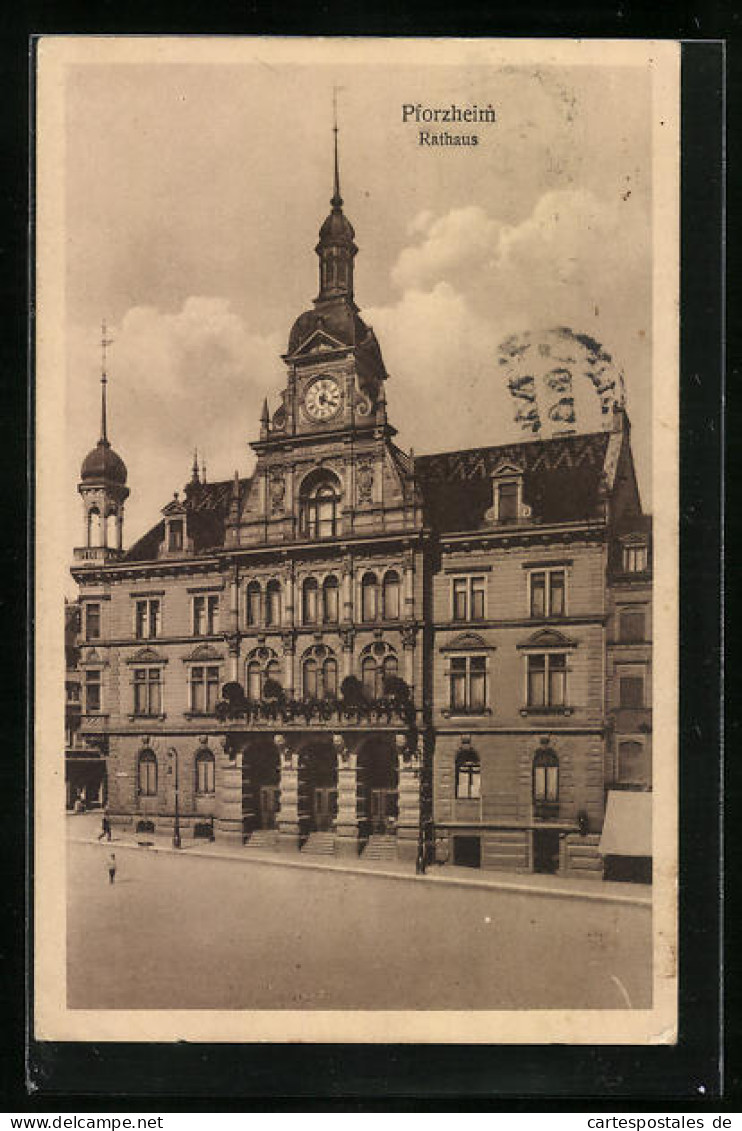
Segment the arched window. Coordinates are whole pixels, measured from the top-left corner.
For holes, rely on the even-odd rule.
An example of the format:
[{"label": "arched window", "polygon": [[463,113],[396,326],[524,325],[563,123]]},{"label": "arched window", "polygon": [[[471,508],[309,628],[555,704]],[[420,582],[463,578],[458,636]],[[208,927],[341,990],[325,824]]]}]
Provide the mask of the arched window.
[{"label": "arched window", "polygon": [[399,619],[400,613],[400,579],[398,573],[392,569],[385,576],[383,582],[383,618],[387,620],[394,620]]},{"label": "arched window", "polygon": [[337,698],[338,694],[338,668],[337,661],[333,658],[329,658],[324,661],[323,668],[323,693],[325,698]]},{"label": "arched window", "polygon": [[383,679],[385,680],[391,677],[397,677],[399,672],[399,662],[396,655],[391,654],[386,656],[383,662]]},{"label": "arched window", "polygon": [[267,665],[265,671],[265,681],[271,680],[280,683],[281,675],[281,666],[278,660],[273,659]]},{"label": "arched window", "polygon": [[100,512],[97,507],[92,507],[88,513],[88,536],[87,541],[89,547],[96,547],[102,545],[102,525]]},{"label": "arched window", "polygon": [[262,695],[262,672],[260,663],[255,659],[247,664],[247,674],[246,678],[247,696],[248,700],[255,702],[260,700]]},{"label": "arched window", "polygon": [[247,624],[250,626],[259,625],[261,618],[261,590],[259,582],[251,581],[247,588]]},{"label": "arched window", "polygon": [[215,790],[215,759],[213,753],[207,748],[201,748],[196,755],[195,767],[196,773],[196,794],[214,794]]},{"label": "arched window", "polygon": [[457,798],[470,800],[481,798],[481,769],[479,757],[471,748],[462,748],[457,752],[455,767],[455,793]]},{"label": "arched window", "polygon": [[268,582],[266,589],[266,625],[273,626],[281,625],[281,586],[278,580],[274,579]]},{"label": "arched window", "polygon": [[302,486],[300,493],[300,527],[302,536],[313,539],[319,539],[337,536],[340,495],[339,482],[335,476],[326,472],[320,472],[309,477]]},{"label": "arched window", "polygon": [[361,586],[361,601],[362,621],[367,622],[378,620],[378,583],[375,575],[369,572],[363,576]]},{"label": "arched window", "polygon": [[106,521],[106,543],[109,548],[116,548],[118,544],[117,533],[117,517],[115,512],[109,512]]},{"label": "arched window", "polygon": [[362,660],[361,667],[361,675],[362,683],[366,697],[374,700],[377,696],[377,663],[373,656],[367,656]]},{"label": "arched window", "polygon": [[138,787],[140,796],[156,796],[158,789],[158,768],[156,756],[151,749],[146,748],[140,752],[138,762]]},{"label": "arched window", "polygon": [[328,576],[323,583],[323,619],[325,623],[337,623],[339,619],[339,588],[338,579],[334,576]]},{"label": "arched window", "polygon": [[317,661],[312,658],[308,658],[303,665],[303,695],[305,699],[312,699],[318,697],[318,668]]},{"label": "arched window", "polygon": [[535,755],[533,761],[533,795],[534,813],[538,816],[552,816],[558,811],[559,789],[559,763],[557,755],[551,747],[542,747]]},{"label": "arched window", "polygon": [[316,624],[318,619],[318,584],[315,578],[306,578],[302,587],[302,620],[304,624]]}]

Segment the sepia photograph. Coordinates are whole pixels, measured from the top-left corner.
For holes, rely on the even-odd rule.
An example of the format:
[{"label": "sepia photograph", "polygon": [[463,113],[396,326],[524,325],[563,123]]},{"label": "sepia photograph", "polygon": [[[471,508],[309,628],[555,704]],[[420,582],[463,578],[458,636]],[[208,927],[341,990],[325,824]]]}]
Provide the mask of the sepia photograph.
[{"label": "sepia photograph", "polygon": [[49,36],[38,41],[36,168],[36,404],[35,1037],[48,1040],[672,1043],[676,1040],[679,45],[670,42]]}]

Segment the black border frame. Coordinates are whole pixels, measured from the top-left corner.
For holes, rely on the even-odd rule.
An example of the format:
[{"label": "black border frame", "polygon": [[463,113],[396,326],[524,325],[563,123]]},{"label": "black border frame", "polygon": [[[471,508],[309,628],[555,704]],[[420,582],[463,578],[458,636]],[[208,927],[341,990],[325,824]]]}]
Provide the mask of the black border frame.
[{"label": "black border frame", "polygon": [[[682,58],[681,591],[681,854],[680,1041],[676,1047],[566,1046],[488,1046],[166,1045],[47,1043],[28,1040],[22,1067],[25,999],[21,909],[24,905],[22,761],[0,760],[0,796],[9,802],[9,818],[0,827],[0,849],[18,881],[5,889],[11,904],[3,923],[16,964],[4,963],[0,992],[11,1007],[8,1073],[4,1088],[8,1110],[115,1110],[145,1102],[148,1110],[245,1110],[270,1096],[272,1107],[288,1110],[442,1109],[460,1097],[511,1110],[530,1110],[541,1101],[570,1110],[661,1100],[664,1107],[715,1104],[725,1093],[722,1064],[720,847],[721,761],[717,761],[721,731],[721,513],[723,357],[724,44],[685,41]],[[22,496],[26,461],[24,392],[16,375],[26,336],[25,277],[26,127],[32,119],[23,74],[29,48],[24,35],[45,32],[161,33],[162,16],[102,9],[94,15],[41,8],[21,14],[22,51],[11,34],[3,50],[12,87],[3,129],[11,153],[21,156],[3,203],[10,209],[11,254],[1,275],[6,306],[18,315],[2,341],[6,422],[12,429],[5,451],[11,455],[10,486]],[[431,8],[422,19],[401,8],[392,16],[379,6],[345,16],[344,34],[674,36],[699,33],[690,13],[654,12],[654,27],[629,26],[620,5],[607,19],[598,7],[562,14],[499,12],[496,23],[487,3],[444,16]],[[167,33],[230,34],[337,34],[341,25],[327,5],[288,33],[285,15],[232,12],[226,19],[211,11],[212,27],[203,27],[203,10],[193,2],[182,4],[178,18],[168,17]],[[18,717],[24,657],[21,643],[7,652],[3,702],[8,720]],[[9,567],[11,585],[24,579],[23,518]],[[23,722],[11,734],[17,751],[21,749]],[[709,34],[720,31],[718,17],[705,20]],[[29,464],[29,503],[34,468]]]}]

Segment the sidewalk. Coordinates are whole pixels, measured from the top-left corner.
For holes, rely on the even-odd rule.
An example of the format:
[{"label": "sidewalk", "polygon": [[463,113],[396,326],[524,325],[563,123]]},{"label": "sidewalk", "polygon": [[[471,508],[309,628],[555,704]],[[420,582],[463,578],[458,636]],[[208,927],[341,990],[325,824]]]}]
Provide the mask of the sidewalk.
[{"label": "sidewalk", "polygon": [[[110,844],[112,850],[133,850],[142,853],[168,853],[176,855],[204,857],[247,865],[265,865],[335,872],[342,874],[361,874],[387,879],[524,893],[557,898],[573,898],[645,907],[651,911],[652,899],[652,886],[527,873],[508,873],[465,868],[452,865],[432,865],[424,876],[416,876],[413,863],[382,860],[365,860],[361,857],[323,857],[288,854],[228,846],[215,842],[184,840],[181,850],[173,848],[170,836],[156,835],[147,839],[152,842],[145,847],[140,844],[142,837],[114,830]],[[101,817],[99,811],[68,816],[68,840],[74,843],[98,843]],[[109,842],[102,840],[100,848],[108,848]]]}]

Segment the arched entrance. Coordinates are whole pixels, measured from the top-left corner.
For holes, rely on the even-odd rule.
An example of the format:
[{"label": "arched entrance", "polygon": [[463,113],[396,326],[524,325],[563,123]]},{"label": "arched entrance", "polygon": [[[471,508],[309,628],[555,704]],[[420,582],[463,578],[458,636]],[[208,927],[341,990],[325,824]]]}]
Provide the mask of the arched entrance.
[{"label": "arched entrance", "polygon": [[337,813],[337,767],[336,754],[331,744],[327,742],[310,744],[301,751],[299,762],[300,790],[304,809],[308,816],[309,832],[327,832],[333,829]]},{"label": "arched entrance", "polygon": [[245,752],[243,763],[243,773],[249,780],[249,788],[245,791],[249,794],[250,802],[246,807],[246,832],[251,832],[256,829],[276,829],[280,795],[279,756],[273,740],[267,736],[255,736]]},{"label": "arched entrance", "polygon": [[397,757],[393,742],[389,738],[375,736],[364,740],[358,752],[359,792],[363,800],[363,809],[366,813],[369,835],[390,835],[395,832],[398,813],[398,784]]}]

